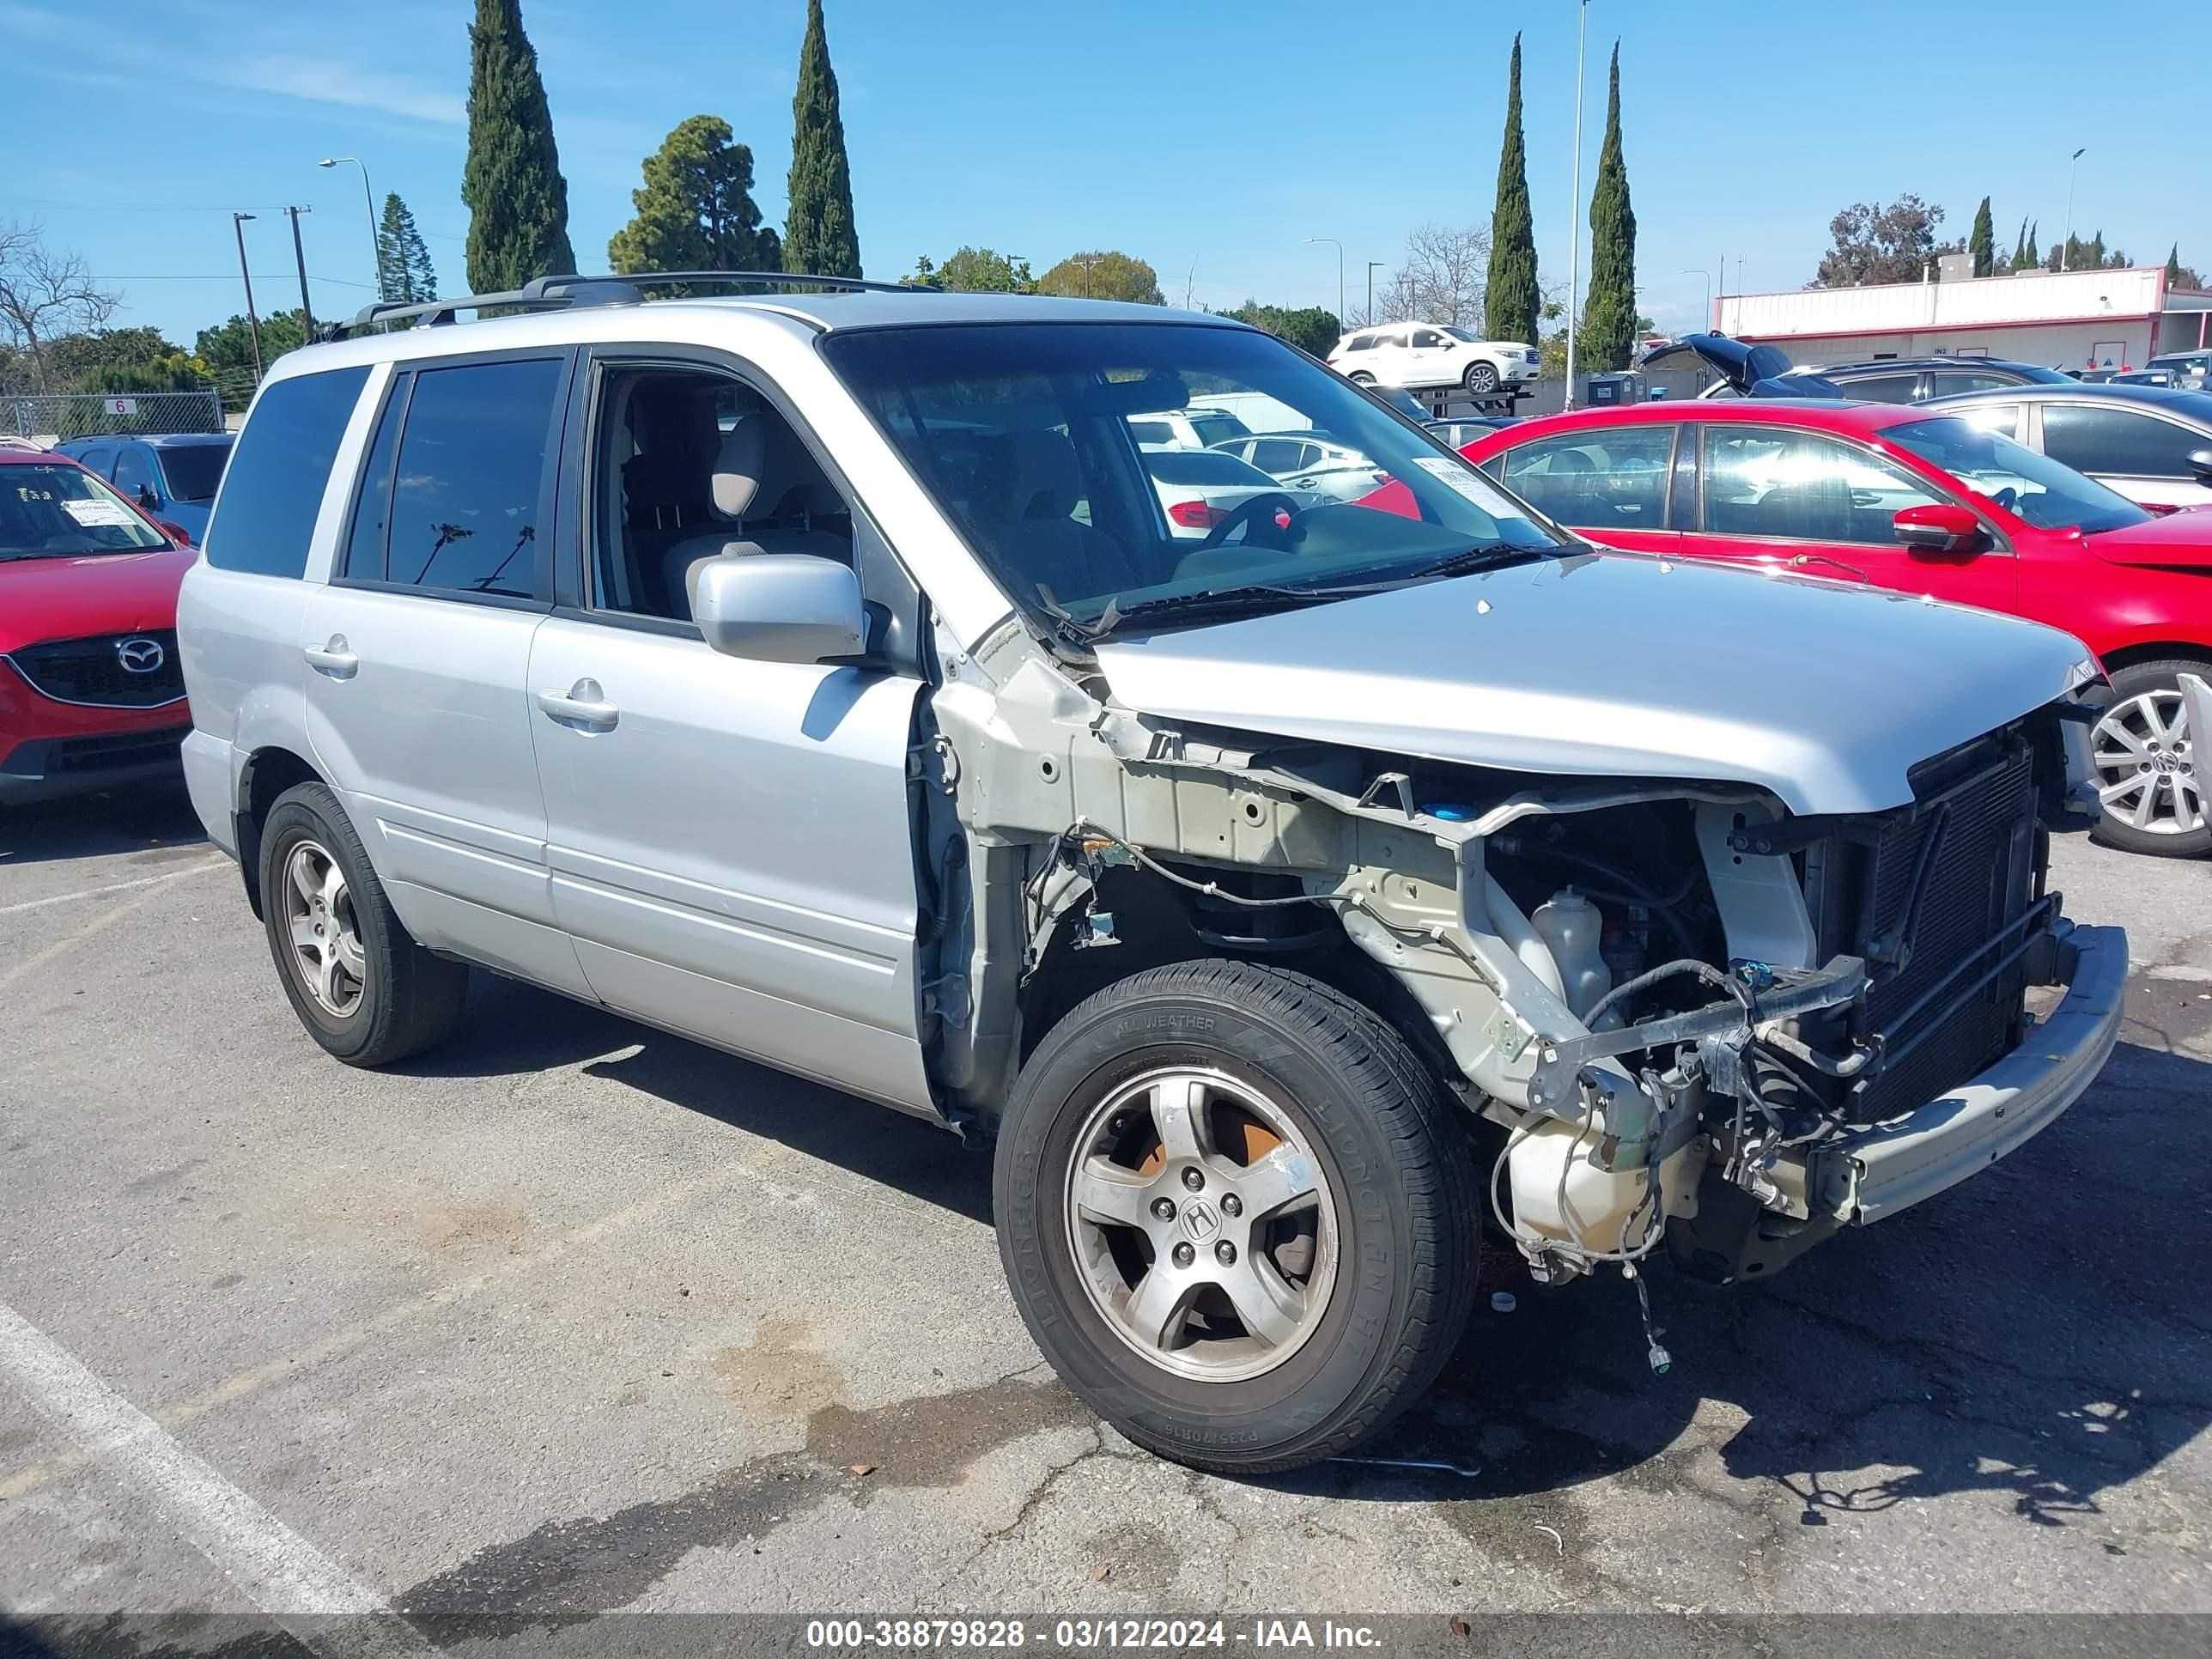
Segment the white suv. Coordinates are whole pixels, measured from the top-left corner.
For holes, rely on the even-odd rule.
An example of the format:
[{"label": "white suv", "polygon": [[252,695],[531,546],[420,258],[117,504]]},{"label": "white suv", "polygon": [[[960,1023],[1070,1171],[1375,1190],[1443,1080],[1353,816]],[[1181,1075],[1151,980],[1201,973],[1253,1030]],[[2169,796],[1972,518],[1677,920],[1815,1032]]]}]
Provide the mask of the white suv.
[{"label": "white suv", "polygon": [[1534,348],[1516,342],[1486,341],[1457,325],[1401,323],[1353,331],[1342,337],[1328,356],[1328,364],[1358,384],[1416,388],[1456,386],[1479,395],[1523,386],[1539,377],[1539,356]]},{"label": "white suv", "polygon": [[[2084,695],[2102,684],[2077,641],[2017,619],[1718,566],[1598,552],[1554,531],[1452,451],[1276,338],[1233,322],[1146,307],[796,280],[823,291],[646,302],[635,280],[557,278],[481,300],[371,307],[343,338],[284,355],[254,401],[179,605],[191,798],[214,842],[239,860],[282,987],[308,1036],[338,1061],[389,1066],[458,1032],[471,963],[864,1096],[994,1146],[994,1220],[1015,1305],[1068,1385],[1133,1440],[1203,1468],[1257,1473],[1345,1452],[1415,1399],[1455,1350],[1490,1218],[1550,1285],[1667,1249],[1710,1279],[1761,1276],[1822,1238],[1969,1179],[2050,1122],[2087,1087],[2118,1034],[2127,949],[2117,930],[2069,927],[2044,884],[2040,829],[2088,775]],[[1141,447],[1133,420],[1220,391],[1342,441],[1394,480],[1357,503],[1255,487],[1186,538],[1147,470],[1182,456]],[[729,1109],[758,1123],[809,1104],[737,1081]],[[2067,987],[2027,1017],[2027,987]]]}]

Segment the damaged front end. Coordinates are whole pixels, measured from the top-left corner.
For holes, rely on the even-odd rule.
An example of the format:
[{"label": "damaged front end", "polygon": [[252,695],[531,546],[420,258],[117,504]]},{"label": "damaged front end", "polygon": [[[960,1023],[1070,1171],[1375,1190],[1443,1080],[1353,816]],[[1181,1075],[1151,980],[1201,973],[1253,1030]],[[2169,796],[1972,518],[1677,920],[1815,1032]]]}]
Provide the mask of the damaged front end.
[{"label": "damaged front end", "polygon": [[1200,954],[1264,957],[1340,986],[1405,1028],[1471,1113],[1498,1127],[1490,1194],[1494,1217],[1545,1283],[1641,1258],[1666,1241],[1688,1268],[1721,1282],[1770,1272],[1845,1224],[1881,1217],[1966,1177],[2044,1127],[2088,1085],[2116,1033],[2125,945],[2115,930],[2072,929],[2046,884],[2048,827],[2078,809],[2083,727],[2073,693],[1911,769],[1911,800],[1880,812],[1791,814],[1770,789],[1719,779],[1558,779],[1151,718],[1119,707],[1097,672],[1048,657],[1011,628],[975,659],[957,658],[930,703],[915,766],[937,928],[925,938],[925,1034],[950,1117],[988,1122],[1034,1036],[1087,991],[1154,962]]}]

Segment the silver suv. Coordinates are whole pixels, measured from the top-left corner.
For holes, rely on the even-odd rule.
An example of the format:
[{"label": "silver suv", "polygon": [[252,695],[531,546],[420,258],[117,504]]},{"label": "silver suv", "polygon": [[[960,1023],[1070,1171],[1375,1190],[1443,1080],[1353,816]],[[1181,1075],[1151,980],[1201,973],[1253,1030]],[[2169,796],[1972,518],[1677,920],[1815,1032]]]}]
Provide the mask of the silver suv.
[{"label": "silver suv", "polygon": [[[1274,1470],[1346,1450],[1419,1395],[1451,1356],[1474,1291],[1478,1236],[1492,1228],[1553,1285],[1668,1250],[1691,1272],[1734,1281],[1964,1181],[2045,1127],[2087,1088],[2114,1043],[2126,949],[2117,930],[2071,927],[2045,886],[2045,829],[2078,805],[2096,667],[2075,640],[2017,620],[1741,570],[1592,551],[1364,392],[1258,330],[1162,308],[774,280],[814,291],[649,301],[629,283],[554,278],[508,295],[365,313],[343,338],[283,357],[253,405],[180,606],[192,797],[214,839],[237,857],[285,991],[309,1035],[341,1061],[386,1066],[453,1036],[475,964],[873,1098],[995,1147],[995,1212],[1004,1267],[1034,1339],[1080,1396],[1134,1440],[1204,1468]],[[1272,399],[1370,458],[1391,482],[1350,503],[1259,494],[1191,542],[1168,523],[1129,417],[1231,392]]]}]

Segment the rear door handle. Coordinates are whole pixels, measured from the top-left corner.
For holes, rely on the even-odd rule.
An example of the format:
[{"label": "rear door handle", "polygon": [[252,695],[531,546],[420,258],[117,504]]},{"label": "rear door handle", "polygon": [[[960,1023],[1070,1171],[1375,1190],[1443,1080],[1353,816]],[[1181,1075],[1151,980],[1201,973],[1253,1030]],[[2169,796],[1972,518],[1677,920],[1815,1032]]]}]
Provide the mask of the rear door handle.
[{"label": "rear door handle", "polygon": [[307,661],[319,672],[335,679],[350,679],[358,671],[359,659],[350,649],[343,635],[333,635],[323,647],[307,647],[303,652]]},{"label": "rear door handle", "polygon": [[620,713],[616,704],[605,700],[602,689],[594,679],[582,678],[566,692],[543,689],[535,694],[536,703],[548,717],[562,725],[588,732],[606,732],[616,728]]}]

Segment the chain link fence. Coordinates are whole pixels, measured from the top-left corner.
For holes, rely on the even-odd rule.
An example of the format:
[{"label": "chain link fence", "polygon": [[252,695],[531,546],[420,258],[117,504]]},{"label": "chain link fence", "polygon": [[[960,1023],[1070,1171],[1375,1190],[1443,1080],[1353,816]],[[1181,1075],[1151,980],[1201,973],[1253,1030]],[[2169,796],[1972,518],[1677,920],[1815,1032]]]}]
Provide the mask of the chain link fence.
[{"label": "chain link fence", "polygon": [[214,390],[109,394],[0,394],[0,434],[54,441],[104,434],[220,431],[224,428],[222,401]]}]

